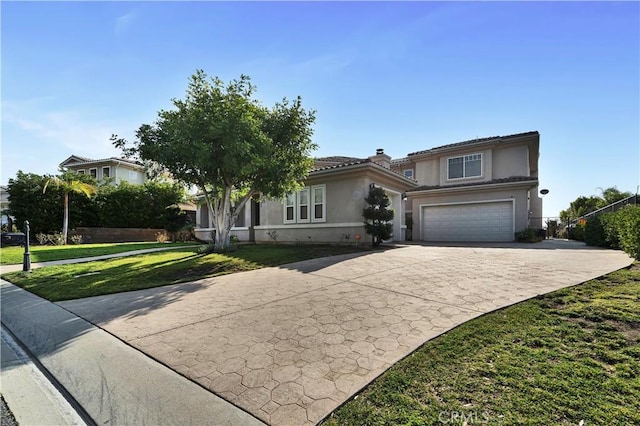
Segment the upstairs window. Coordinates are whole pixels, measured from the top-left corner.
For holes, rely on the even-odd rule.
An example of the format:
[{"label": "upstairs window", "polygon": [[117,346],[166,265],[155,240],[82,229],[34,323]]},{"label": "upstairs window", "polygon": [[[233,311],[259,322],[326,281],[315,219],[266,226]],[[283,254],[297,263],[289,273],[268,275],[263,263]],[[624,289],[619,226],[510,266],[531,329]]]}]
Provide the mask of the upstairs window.
[{"label": "upstairs window", "polygon": [[482,154],[478,153],[459,157],[453,157],[448,159],[448,179],[454,179],[474,177],[478,177],[482,175]]},{"label": "upstairs window", "polygon": [[413,169],[405,169],[404,171],[403,169],[403,174],[405,177],[413,179],[414,175],[414,173]]}]

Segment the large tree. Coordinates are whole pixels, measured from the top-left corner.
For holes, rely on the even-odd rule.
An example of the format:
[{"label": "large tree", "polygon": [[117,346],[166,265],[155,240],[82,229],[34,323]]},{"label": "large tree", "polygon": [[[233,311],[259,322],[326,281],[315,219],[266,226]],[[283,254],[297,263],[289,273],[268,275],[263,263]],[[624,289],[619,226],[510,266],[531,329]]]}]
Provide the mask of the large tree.
[{"label": "large tree", "polygon": [[61,189],[63,193],[64,207],[64,212],[62,232],[64,244],[67,244],[67,240],[69,223],[69,194],[74,193],[83,195],[89,198],[97,193],[97,187],[89,183],[81,181],[75,173],[72,175],[54,176],[49,178],[46,182],[43,189],[43,193],[45,193],[50,185]]},{"label": "large tree", "polygon": [[247,76],[225,83],[217,77],[209,78],[201,69],[190,78],[185,100],[173,100],[174,109],[160,110],[155,124],[142,124],[136,132],[133,146],[128,146],[127,141],[114,135],[111,140],[128,156],[135,156],[144,161],[156,164],[182,182],[198,187],[212,212],[216,230],[215,249],[222,250],[230,244],[230,230],[242,208],[253,197],[259,195],[276,199],[298,188],[312,167],[311,152],[316,146],[311,139],[315,113],[303,109],[300,96],[293,101],[284,99],[269,109],[253,98],[255,87]]}]

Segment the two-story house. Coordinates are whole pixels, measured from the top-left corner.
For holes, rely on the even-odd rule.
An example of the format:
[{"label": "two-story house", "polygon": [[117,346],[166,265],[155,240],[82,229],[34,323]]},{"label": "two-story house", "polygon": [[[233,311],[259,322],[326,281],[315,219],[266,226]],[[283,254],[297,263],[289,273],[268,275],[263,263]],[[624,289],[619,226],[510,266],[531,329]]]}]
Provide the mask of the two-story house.
[{"label": "two-story house", "polygon": [[539,132],[526,132],[502,137],[498,136],[472,140],[442,146],[412,153],[406,157],[393,162],[391,168],[407,176],[413,176],[420,185],[406,190],[407,200],[405,207],[413,219],[413,235],[415,240],[430,241],[513,241],[515,232],[529,227],[542,228],[542,200],[538,195]]},{"label": "two-story house", "polygon": [[[311,171],[300,191],[289,195],[283,200],[267,200],[260,203],[253,202],[246,208],[232,232],[241,240],[260,242],[339,242],[370,241],[364,230],[362,211],[367,206],[364,200],[372,186],[382,187],[389,197],[395,214],[393,222],[393,241],[404,241],[407,235],[407,219],[411,218],[411,233],[413,240],[432,241],[513,241],[515,232],[530,227],[541,228],[542,202],[538,194],[538,172],[539,138],[538,131],[518,134],[478,139],[441,146],[409,154],[404,158],[393,160],[380,149],[369,158],[335,157],[317,158],[315,169]],[[204,205],[197,212],[198,235],[205,240],[212,230],[211,216]]]},{"label": "two-story house", "polygon": [[141,164],[131,160],[113,157],[102,159],[93,159],[72,155],[61,163],[59,166],[74,171],[78,173],[90,175],[100,182],[107,180],[114,185],[118,185],[121,181],[125,181],[131,184],[143,184],[146,180],[145,169]]}]

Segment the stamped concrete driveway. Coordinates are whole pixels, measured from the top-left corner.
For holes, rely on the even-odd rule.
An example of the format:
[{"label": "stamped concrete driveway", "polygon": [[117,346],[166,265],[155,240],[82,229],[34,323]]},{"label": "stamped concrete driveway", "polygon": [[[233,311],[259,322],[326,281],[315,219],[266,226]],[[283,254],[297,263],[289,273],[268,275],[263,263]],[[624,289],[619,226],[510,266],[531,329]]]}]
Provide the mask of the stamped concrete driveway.
[{"label": "stamped concrete driveway", "polygon": [[266,422],[275,425],[314,424],[397,361],[426,341],[465,321],[492,310],[567,286],[573,285],[629,265],[632,261],[622,252],[587,248],[582,244],[559,241],[547,241],[536,245],[472,246],[446,247],[411,245],[382,252],[338,256],[203,280],[198,282],[59,303],[64,307],[110,332],[135,347]]}]

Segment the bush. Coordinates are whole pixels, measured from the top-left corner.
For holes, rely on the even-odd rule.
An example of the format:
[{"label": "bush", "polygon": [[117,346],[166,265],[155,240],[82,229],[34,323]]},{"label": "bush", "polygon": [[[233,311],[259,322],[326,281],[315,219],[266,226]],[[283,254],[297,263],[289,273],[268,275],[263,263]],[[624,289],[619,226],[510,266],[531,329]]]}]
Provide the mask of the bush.
[{"label": "bush", "polygon": [[515,232],[515,238],[517,242],[525,242],[529,243],[540,242],[544,238],[540,234],[538,229],[531,228],[527,228],[522,231]]},{"label": "bush", "polygon": [[604,214],[592,217],[586,222],[584,229],[584,240],[586,244],[592,246],[605,247],[609,247],[609,243],[607,242],[606,233],[603,223],[603,218]]},{"label": "bush", "polygon": [[35,235],[36,241],[37,241],[39,245],[46,245],[48,242],[48,235],[47,235],[43,233],[38,233]]},{"label": "bush", "polygon": [[166,243],[169,239],[169,238],[166,233],[162,232],[158,232],[157,234],[156,232],[156,242],[159,243]]},{"label": "bush", "polygon": [[596,217],[590,218],[584,229],[584,235],[585,241],[588,245],[622,249],[633,258],[640,260],[640,207],[635,205],[629,205],[615,212],[602,214]]},{"label": "bush", "polygon": [[69,237],[69,238],[72,244],[78,245],[83,243],[83,236],[81,235],[73,235]]},{"label": "bush", "polygon": [[616,212],[616,228],[618,229],[618,233],[620,246],[628,255],[640,261],[640,206],[629,205]]},{"label": "bush", "polygon": [[574,227],[568,229],[568,238],[574,240],[580,241],[584,241],[584,233],[585,225],[581,223],[577,223]]}]

